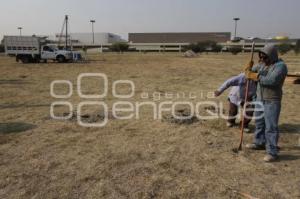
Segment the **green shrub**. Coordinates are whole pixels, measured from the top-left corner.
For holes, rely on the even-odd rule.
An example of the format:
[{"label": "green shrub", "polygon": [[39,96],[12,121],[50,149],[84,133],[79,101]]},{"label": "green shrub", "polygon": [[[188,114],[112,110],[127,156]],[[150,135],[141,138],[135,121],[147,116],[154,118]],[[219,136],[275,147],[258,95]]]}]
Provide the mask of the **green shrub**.
[{"label": "green shrub", "polygon": [[110,50],[114,52],[121,52],[128,51],[129,47],[128,43],[124,42],[115,42],[117,43],[113,43],[110,47]]},{"label": "green shrub", "polygon": [[290,51],[291,49],[292,51],[292,45],[287,43],[282,43],[278,45],[278,50],[281,55],[283,55]]},{"label": "green shrub", "polygon": [[294,51],[297,56],[300,52],[300,39],[298,39],[294,48]]},{"label": "green shrub", "polygon": [[198,42],[193,44],[189,44],[185,49],[186,50],[191,50],[195,52],[196,53],[209,52],[207,51],[216,52],[220,52],[222,50],[222,46],[217,44],[216,42],[212,41],[205,41],[201,42]]},{"label": "green shrub", "polygon": [[228,50],[230,52],[234,55],[236,55],[241,52],[242,52],[242,47],[236,46],[231,46],[233,47],[229,47]]},{"label": "green shrub", "polygon": [[202,45],[201,47],[201,43],[200,46],[198,42],[197,44],[190,44],[184,49],[187,50],[191,50],[196,53],[200,53],[205,51],[205,49]]},{"label": "green shrub", "polygon": [[212,51],[213,52],[217,52],[217,53],[222,51],[223,47],[222,45],[215,44],[217,45],[213,46]]}]

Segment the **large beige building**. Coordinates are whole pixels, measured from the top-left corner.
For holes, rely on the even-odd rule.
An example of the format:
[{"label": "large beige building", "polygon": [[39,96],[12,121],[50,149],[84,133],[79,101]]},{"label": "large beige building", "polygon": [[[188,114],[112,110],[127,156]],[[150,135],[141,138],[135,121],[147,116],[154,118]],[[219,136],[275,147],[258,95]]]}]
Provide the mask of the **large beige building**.
[{"label": "large beige building", "polygon": [[231,32],[170,32],[168,33],[129,33],[128,37],[128,41],[132,50],[143,51],[181,51],[186,46],[192,43],[195,43],[203,41],[214,41],[218,43],[223,43],[229,41],[231,36]]},{"label": "large beige building", "polygon": [[129,33],[128,40],[131,43],[194,43],[208,40],[217,42],[217,43],[229,41],[231,37],[231,33],[229,32],[174,32],[170,33]]}]

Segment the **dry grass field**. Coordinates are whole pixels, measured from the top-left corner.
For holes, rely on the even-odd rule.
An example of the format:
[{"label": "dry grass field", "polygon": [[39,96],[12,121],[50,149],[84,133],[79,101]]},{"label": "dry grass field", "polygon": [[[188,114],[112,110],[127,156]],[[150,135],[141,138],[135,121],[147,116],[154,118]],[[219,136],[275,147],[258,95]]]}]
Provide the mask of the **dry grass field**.
[{"label": "dry grass field", "polygon": [[[155,54],[126,53],[122,54],[105,53],[100,55],[90,54],[90,63],[73,63],[59,64],[55,63],[27,64],[16,63],[12,57],[0,56],[0,112],[0,198],[112,198],[116,199],[131,198],[247,198],[246,194],[259,198],[300,198],[300,85],[285,84],[284,89],[284,96],[280,121],[281,141],[280,161],[272,164],[263,162],[264,151],[254,151],[244,150],[239,153],[233,153],[232,149],[239,144],[239,130],[227,128],[224,119],[202,120],[189,124],[178,124],[158,119],[154,120],[151,107],[144,107],[140,112],[140,119],[121,120],[110,118],[106,126],[101,128],[80,127],[74,120],[55,120],[50,117],[50,105],[55,100],[50,94],[50,83],[54,80],[70,80],[74,85],[72,98],[66,100],[75,105],[86,99],[80,99],[76,91],[76,78],[81,73],[106,73],[109,84],[109,95],[102,100],[110,106],[119,100],[111,95],[112,83],[117,80],[132,80],[135,84],[135,96],[122,101],[142,101],[140,94],[145,93],[195,93],[199,98],[189,99],[192,103],[207,99],[206,93],[219,87],[221,83],[229,77],[238,74],[249,58],[249,54],[242,54],[234,56],[230,54],[215,54],[201,55],[195,58],[185,58],[179,53]],[[290,54],[282,57],[287,63],[290,72],[300,71],[300,57]],[[86,94],[94,94],[101,88],[100,83],[93,79],[89,79],[82,88]],[[221,97],[213,100],[217,102],[224,102],[227,109],[226,92]],[[253,134],[245,134],[245,143],[251,143]],[[62,115],[65,111],[64,107],[58,107],[56,111]],[[159,101],[150,96],[150,100],[158,103],[168,99],[163,98]],[[119,91],[126,93],[127,86],[122,85]],[[57,87],[58,92],[65,93],[65,87]],[[85,112],[90,113],[98,109],[89,107]],[[174,97],[173,101],[183,100]]]}]

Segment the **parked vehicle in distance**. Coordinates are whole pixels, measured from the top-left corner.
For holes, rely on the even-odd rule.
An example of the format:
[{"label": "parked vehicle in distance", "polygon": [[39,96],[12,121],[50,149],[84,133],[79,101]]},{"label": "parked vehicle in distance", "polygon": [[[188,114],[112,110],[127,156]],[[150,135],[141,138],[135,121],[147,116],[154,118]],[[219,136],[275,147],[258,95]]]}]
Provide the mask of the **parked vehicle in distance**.
[{"label": "parked vehicle in distance", "polygon": [[72,51],[68,50],[60,50],[55,44],[51,44],[47,43],[46,37],[30,36],[4,36],[4,46],[6,55],[15,56],[18,63],[19,59],[23,63],[34,63],[42,61],[47,63],[47,60],[52,60],[57,61],[61,63],[73,60],[73,55]]}]

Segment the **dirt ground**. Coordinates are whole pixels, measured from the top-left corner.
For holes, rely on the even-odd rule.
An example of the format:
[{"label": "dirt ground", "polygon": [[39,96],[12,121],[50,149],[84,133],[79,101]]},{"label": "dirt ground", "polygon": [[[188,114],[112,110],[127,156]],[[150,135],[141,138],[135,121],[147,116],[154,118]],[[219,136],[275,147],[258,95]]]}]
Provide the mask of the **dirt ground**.
[{"label": "dirt ground", "polygon": [[[207,99],[206,93],[214,90],[230,76],[238,74],[249,58],[249,54],[232,55],[228,54],[216,54],[201,55],[195,58],[184,58],[180,53],[146,53],[130,53],[120,54],[106,53],[97,55],[90,55],[91,63],[73,63],[59,64],[55,63],[27,64],[16,63],[12,57],[0,56],[0,111],[0,198],[184,198],[247,198],[246,194],[259,198],[300,198],[300,85],[285,84],[284,89],[284,96],[280,121],[281,141],[280,161],[272,164],[262,162],[265,151],[252,151],[244,150],[236,155],[232,150],[239,143],[239,130],[235,128],[227,128],[223,119],[209,120],[178,124],[167,120],[153,119],[152,109],[145,107],[140,112],[140,119],[120,120],[111,117],[106,126],[99,128],[80,127],[74,120],[55,120],[50,117],[50,104],[58,100],[50,96],[50,83],[54,80],[70,80],[73,84],[73,96],[62,101],[72,102],[76,111],[76,105],[87,99],[80,99],[76,91],[77,76],[81,73],[105,73],[108,77],[109,95],[101,100],[111,106],[120,99],[113,97],[111,93],[113,80],[132,80],[135,84],[135,96],[121,101],[143,101],[141,93],[195,93],[197,99],[186,99],[193,103]],[[290,54],[283,57],[287,64],[290,72],[300,71],[300,57]],[[101,89],[101,83],[91,79],[86,82],[83,87],[84,94],[93,94]],[[221,97],[213,100],[217,102],[224,102],[226,107],[226,92]],[[251,143],[253,134],[245,134],[245,143]],[[57,86],[57,92],[66,93],[65,88]],[[168,99],[156,100],[154,95],[149,99],[158,103]],[[63,107],[58,107],[56,112],[66,113]],[[123,85],[119,91],[126,93],[128,88]],[[182,101],[183,96],[179,99],[175,97],[171,101]],[[87,112],[95,111],[97,109],[91,108]]]}]

